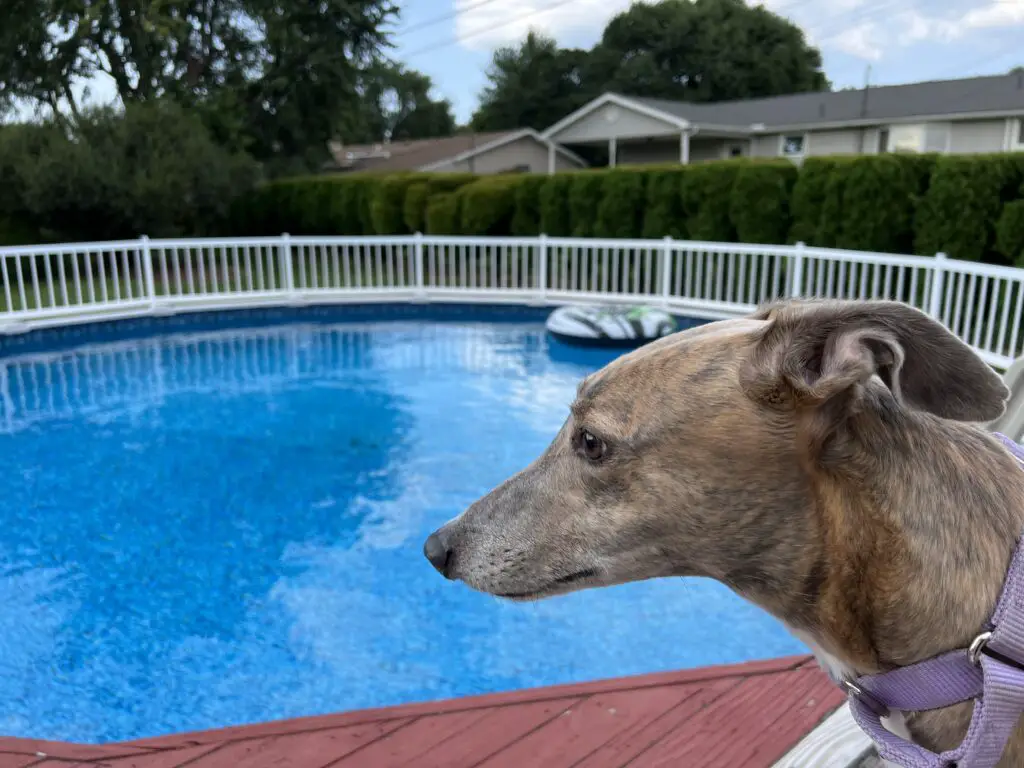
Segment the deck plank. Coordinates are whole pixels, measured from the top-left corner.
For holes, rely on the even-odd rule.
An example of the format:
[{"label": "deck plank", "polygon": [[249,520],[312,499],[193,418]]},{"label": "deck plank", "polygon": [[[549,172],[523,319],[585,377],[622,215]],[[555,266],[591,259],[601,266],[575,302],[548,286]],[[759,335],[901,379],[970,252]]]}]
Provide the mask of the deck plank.
[{"label": "deck plank", "polygon": [[622,732],[578,763],[579,768],[621,768],[649,749],[667,735],[682,730],[695,715],[715,701],[726,695],[740,683],[734,679],[722,679],[689,688],[689,695],[675,707],[668,711],[664,715],[641,726],[628,729]]},{"label": "deck plank", "polygon": [[337,768],[363,768],[368,765],[377,768],[397,768],[410,765],[419,765],[420,758],[447,740],[456,737],[473,739],[473,727],[489,713],[483,709],[475,709],[462,712],[446,713],[425,716],[349,756],[337,764]]},{"label": "deck plank", "polygon": [[460,738],[449,738],[416,761],[417,768],[464,768],[477,765],[558,716],[582,699],[567,698],[504,706],[487,709],[485,716]]},{"label": "deck plank", "polygon": [[272,736],[227,743],[222,747],[207,753],[188,765],[197,768],[265,768],[270,765],[276,768],[323,768],[344,758],[407,724],[409,720],[398,720],[343,728]]},{"label": "deck plank", "polygon": [[305,718],[99,746],[0,738],[0,768],[321,768],[576,768],[653,768],[660,766],[695,768],[770,768],[842,703],[842,695],[808,656],[739,665],[593,682]]},{"label": "deck plank", "polygon": [[38,763],[40,759],[39,756],[13,753],[0,753],[0,768],[23,768],[33,763]]},{"label": "deck plank", "polygon": [[777,723],[815,696],[814,691],[821,681],[822,674],[814,670],[803,670],[794,672],[750,677],[700,712],[681,729],[665,737],[630,763],[631,767],[655,768],[684,765],[705,768],[732,768],[739,765],[770,765],[792,747],[799,735],[792,742],[780,740],[775,731]]},{"label": "deck plank", "polygon": [[680,704],[691,693],[686,686],[667,686],[659,688],[647,689],[641,695],[629,690],[591,696],[565,711],[558,717],[480,764],[480,768],[520,768],[525,765],[533,767],[567,768],[581,760],[622,732],[650,722]]}]

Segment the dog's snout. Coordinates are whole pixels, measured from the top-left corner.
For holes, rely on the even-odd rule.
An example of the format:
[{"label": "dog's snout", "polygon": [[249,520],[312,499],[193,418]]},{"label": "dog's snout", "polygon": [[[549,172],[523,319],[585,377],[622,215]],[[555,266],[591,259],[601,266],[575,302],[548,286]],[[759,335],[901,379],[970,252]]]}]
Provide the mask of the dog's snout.
[{"label": "dog's snout", "polygon": [[423,551],[425,556],[435,569],[447,578],[451,578],[450,573],[450,568],[452,561],[452,550],[445,540],[439,532],[433,532],[426,540],[424,544]]}]

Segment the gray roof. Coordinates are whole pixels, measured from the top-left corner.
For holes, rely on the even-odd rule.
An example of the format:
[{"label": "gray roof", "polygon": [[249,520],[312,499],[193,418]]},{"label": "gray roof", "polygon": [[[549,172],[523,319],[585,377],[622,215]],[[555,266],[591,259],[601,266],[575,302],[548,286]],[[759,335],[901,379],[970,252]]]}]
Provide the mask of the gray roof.
[{"label": "gray roof", "polygon": [[829,123],[888,121],[929,116],[980,113],[1024,112],[1024,72],[1004,75],[876,87],[855,90],[804,93],[758,99],[700,104],[627,96],[631,100],[700,125],[716,125],[749,128],[752,124],[763,123],[766,127],[807,125]]}]

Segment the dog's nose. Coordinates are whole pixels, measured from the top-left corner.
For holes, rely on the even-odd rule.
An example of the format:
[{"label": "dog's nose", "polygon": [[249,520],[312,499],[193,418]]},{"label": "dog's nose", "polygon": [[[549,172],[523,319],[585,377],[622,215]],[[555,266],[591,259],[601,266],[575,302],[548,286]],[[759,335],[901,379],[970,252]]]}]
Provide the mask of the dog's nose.
[{"label": "dog's nose", "polygon": [[423,550],[425,556],[435,569],[447,578],[451,578],[449,571],[449,567],[451,564],[451,549],[437,532],[434,532],[426,539]]}]

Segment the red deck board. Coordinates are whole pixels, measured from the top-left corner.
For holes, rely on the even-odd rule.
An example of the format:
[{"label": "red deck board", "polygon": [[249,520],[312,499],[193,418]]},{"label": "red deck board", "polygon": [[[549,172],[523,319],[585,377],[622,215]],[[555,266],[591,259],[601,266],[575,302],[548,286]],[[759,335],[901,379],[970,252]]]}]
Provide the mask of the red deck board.
[{"label": "red deck board", "polygon": [[738,681],[733,679],[720,679],[690,688],[688,697],[661,716],[642,725],[622,732],[580,762],[579,766],[587,768],[619,768],[628,764],[670,734],[682,731],[693,717],[716,700],[726,695],[738,685]]},{"label": "red deck board", "polygon": [[547,724],[481,764],[480,768],[519,768],[524,765],[538,766],[570,766],[589,755],[623,731],[647,723],[681,703],[688,695],[687,686],[666,686],[645,690],[643,697],[629,690],[591,696]]},{"label": "red deck board", "polygon": [[555,699],[487,709],[485,716],[460,738],[449,738],[417,761],[417,768],[464,768],[468,766],[475,766],[558,716],[581,699]]},{"label": "red deck board", "polygon": [[22,768],[33,763],[38,763],[39,758],[35,756],[11,753],[0,753],[0,768]]},{"label": "red deck board", "polygon": [[807,656],[728,666],[423,703],[154,738],[132,743],[95,746],[0,738],[0,768],[72,768],[76,766],[119,768],[395,768],[609,768],[668,766],[694,768],[767,768],[841,703],[843,697]]},{"label": "red deck board", "polygon": [[281,735],[232,742],[201,757],[191,764],[197,768],[261,768],[268,765],[277,768],[321,768],[333,764],[405,725],[408,720],[395,720],[343,728]]}]

